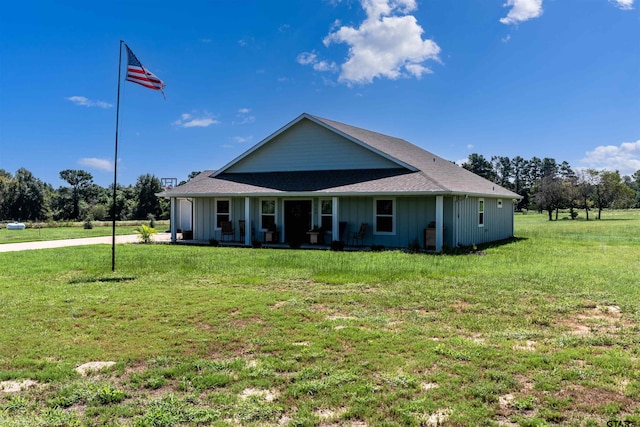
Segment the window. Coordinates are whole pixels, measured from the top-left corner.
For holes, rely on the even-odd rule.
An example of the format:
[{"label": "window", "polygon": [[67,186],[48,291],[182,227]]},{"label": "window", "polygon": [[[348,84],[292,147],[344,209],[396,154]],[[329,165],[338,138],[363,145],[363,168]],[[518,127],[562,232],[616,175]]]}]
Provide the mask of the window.
[{"label": "window", "polygon": [[333,205],[332,200],[320,200],[320,227],[325,231],[332,231]]},{"label": "window", "polygon": [[374,199],[375,207],[375,228],[374,232],[382,234],[386,233],[391,235],[394,231],[394,199]]},{"label": "window", "polygon": [[497,206],[500,210],[503,206],[503,202],[502,199],[498,199],[497,202]]},{"label": "window", "polygon": [[484,199],[479,199],[478,204],[478,226],[483,228],[484,224]]},{"label": "window", "polygon": [[215,206],[216,228],[221,228],[221,223],[226,221],[230,221],[230,200],[226,199],[216,199]]},{"label": "window", "polygon": [[265,199],[261,201],[261,229],[268,230],[275,225],[276,211],[276,203],[275,199]]}]

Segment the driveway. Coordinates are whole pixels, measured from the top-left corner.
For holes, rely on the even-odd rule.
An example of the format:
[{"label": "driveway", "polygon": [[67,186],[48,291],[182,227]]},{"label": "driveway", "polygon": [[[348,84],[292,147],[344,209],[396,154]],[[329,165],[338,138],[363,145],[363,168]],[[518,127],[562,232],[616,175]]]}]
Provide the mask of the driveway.
[{"label": "driveway", "polygon": [[[18,243],[0,244],[0,252],[8,252],[28,250],[55,248],[61,247],[102,244],[112,244],[112,236],[103,236],[105,237],[83,238],[61,240],[43,241]],[[139,235],[135,234],[133,235],[124,235],[116,236],[116,244],[127,243],[134,243],[139,242]],[[170,233],[157,233],[152,236],[153,242],[169,242],[171,238]]]}]

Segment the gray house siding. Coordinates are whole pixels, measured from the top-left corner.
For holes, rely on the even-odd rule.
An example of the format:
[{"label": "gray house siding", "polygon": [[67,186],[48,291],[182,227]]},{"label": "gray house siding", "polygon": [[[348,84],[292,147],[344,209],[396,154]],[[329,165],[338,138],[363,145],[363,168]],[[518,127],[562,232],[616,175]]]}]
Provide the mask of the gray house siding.
[{"label": "gray house siding", "polygon": [[398,164],[356,144],[337,134],[308,121],[302,121],[296,126],[288,129],[265,145],[256,149],[253,155],[244,158],[229,168],[226,172],[231,173],[294,171],[356,169],[382,169],[397,168]]},{"label": "gray house siding", "polygon": [[[467,245],[480,244],[510,238],[513,234],[513,204],[511,199],[484,198],[470,197],[466,198],[460,197],[457,200],[459,222],[458,241],[459,245]],[[484,200],[484,206],[483,225],[479,225],[479,201]],[[500,200],[503,206],[498,208]]]},{"label": "gray house siding", "polygon": [[[379,245],[389,248],[405,248],[417,240],[420,246],[424,247],[424,229],[436,219],[436,204],[434,196],[409,196],[393,197],[354,196],[338,198],[337,220],[348,224],[342,239],[348,244],[355,243],[349,239],[352,232],[358,231],[362,223],[368,224],[363,244],[366,246]],[[231,220],[235,229],[234,241],[244,242],[244,236],[240,236],[239,221],[245,219],[245,197],[217,198],[193,198],[194,219],[193,230],[195,240],[206,241],[213,239],[221,239],[220,230],[216,226],[216,200],[231,200]],[[279,234],[279,241],[286,241],[284,218],[284,203],[289,200],[312,200],[312,225],[321,226],[320,201],[328,197],[255,197],[250,198],[250,209],[248,229],[256,240],[263,241],[265,230],[261,228],[261,220],[260,201],[264,199],[276,199],[276,215],[275,220]],[[394,199],[394,230],[390,233],[375,233],[375,199]],[[444,209],[444,244],[453,245],[453,198],[445,198]],[[331,236],[326,236],[325,243],[329,243]]]}]

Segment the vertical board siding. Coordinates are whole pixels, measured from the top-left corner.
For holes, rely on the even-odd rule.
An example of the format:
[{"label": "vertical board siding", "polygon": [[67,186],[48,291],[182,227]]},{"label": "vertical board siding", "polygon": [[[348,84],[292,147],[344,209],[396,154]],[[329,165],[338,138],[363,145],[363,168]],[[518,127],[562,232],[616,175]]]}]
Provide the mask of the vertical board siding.
[{"label": "vertical board siding", "polygon": [[[424,230],[436,217],[436,202],[434,196],[418,196],[392,197],[395,201],[395,234],[375,234],[374,196],[339,197],[338,212],[338,221],[347,222],[347,229],[342,237],[345,242],[350,243],[349,237],[351,233],[357,231],[362,223],[368,223],[364,241],[364,246],[381,245],[387,248],[406,248],[416,240],[424,247]],[[478,197],[445,197],[443,205],[444,245],[451,246],[480,244],[508,238],[513,235],[513,205],[511,200],[502,198],[503,208],[498,208],[497,198],[484,198],[484,227],[478,227]],[[215,230],[215,198],[193,198],[194,221],[193,225],[194,239],[206,241],[212,238],[219,238],[219,232]],[[247,226],[252,227],[257,240],[263,240],[263,234],[260,228],[260,197],[250,197],[250,222]],[[245,217],[244,197],[232,197],[231,202],[231,217],[236,233],[235,238],[242,240],[239,231],[239,221]],[[284,200],[293,200],[289,197],[276,197],[277,213],[276,222],[281,240],[284,228]],[[322,197],[315,197],[313,201],[312,213],[314,224],[319,224],[319,201]]]},{"label": "vertical board siding", "polygon": [[484,227],[478,227],[478,204],[479,198],[474,197],[464,198],[460,197],[457,201],[459,212],[459,245],[467,245],[480,244],[508,238],[512,236],[513,232],[513,206],[511,200],[502,198],[503,208],[498,208],[498,199],[492,198],[484,198]]},{"label": "vertical board siding", "polygon": [[229,168],[226,172],[231,173],[262,172],[353,169],[399,168],[397,164],[323,127],[305,119],[285,131],[251,154]]}]

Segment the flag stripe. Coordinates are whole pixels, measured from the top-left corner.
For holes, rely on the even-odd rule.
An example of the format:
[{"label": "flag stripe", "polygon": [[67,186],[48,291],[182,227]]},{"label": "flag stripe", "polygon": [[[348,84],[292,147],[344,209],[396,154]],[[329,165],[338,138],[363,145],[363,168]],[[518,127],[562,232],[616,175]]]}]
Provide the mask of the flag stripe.
[{"label": "flag stripe", "polygon": [[128,60],[126,80],[139,84],[150,89],[162,91],[165,87],[165,83],[143,66],[135,55],[128,46],[125,44],[127,51]]}]

